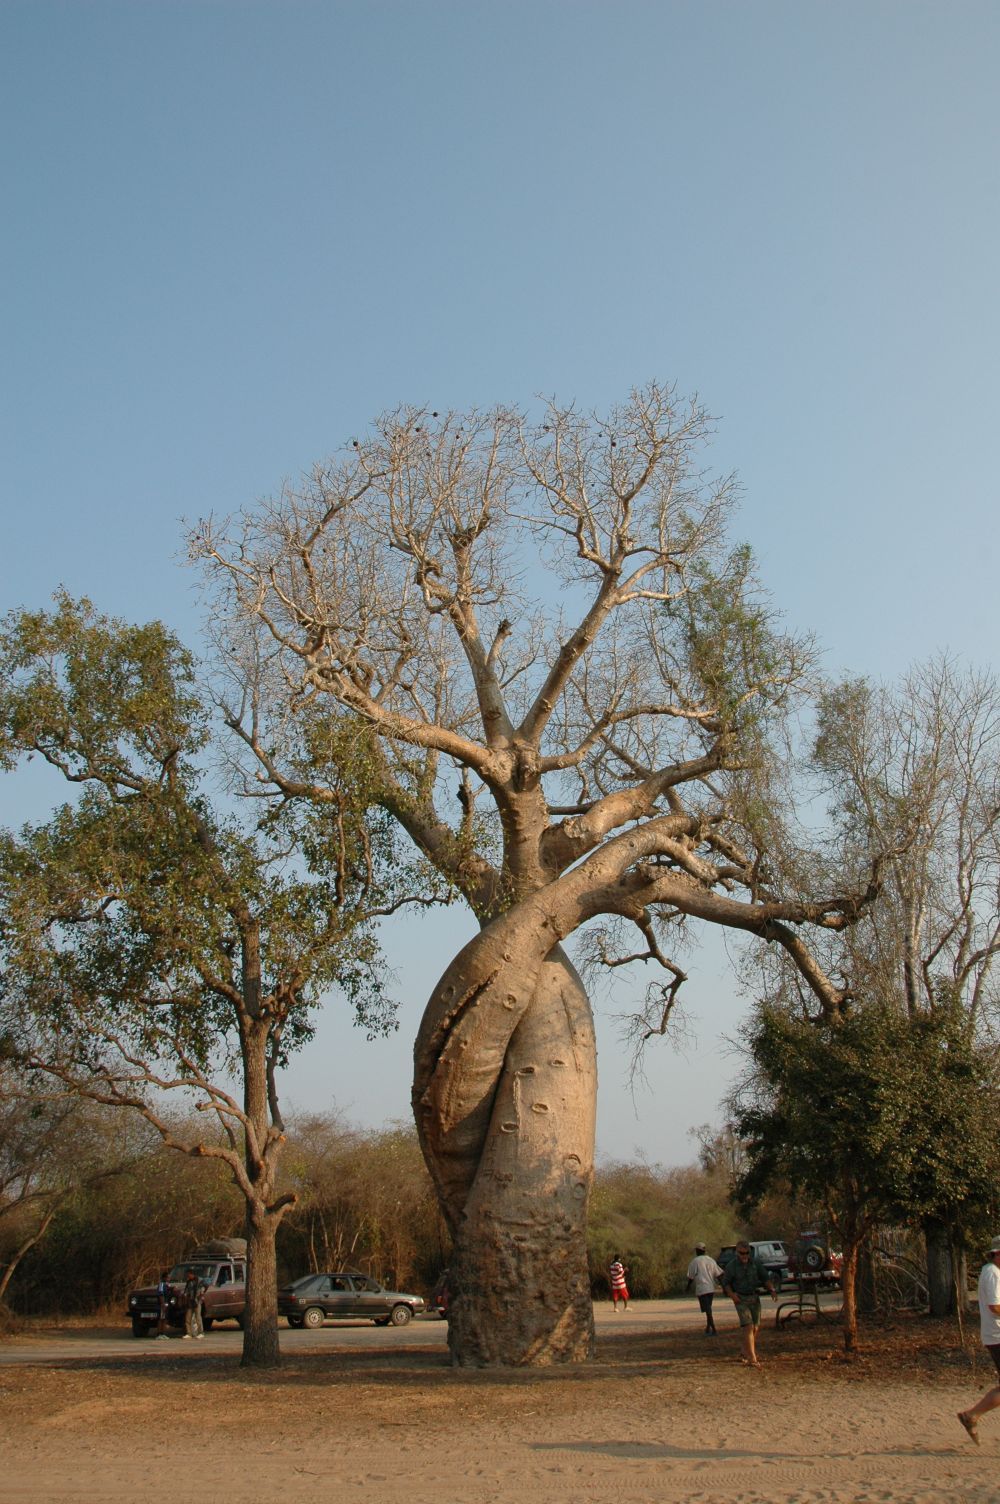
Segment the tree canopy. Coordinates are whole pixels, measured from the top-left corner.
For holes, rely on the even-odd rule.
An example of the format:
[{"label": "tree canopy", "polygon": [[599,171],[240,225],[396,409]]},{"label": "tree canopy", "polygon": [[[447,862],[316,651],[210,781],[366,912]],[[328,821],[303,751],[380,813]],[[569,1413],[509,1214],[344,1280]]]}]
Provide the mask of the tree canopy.
[{"label": "tree canopy", "polygon": [[[226,1163],[246,1201],[250,1259],[245,1361],[273,1362],[277,1355],[273,1230],[292,1198],[278,1189],[277,1166],[284,1135],[276,1072],[312,1036],[314,1008],[334,986],[351,1001],[357,1019],[374,1031],[392,1026],[373,917],[395,886],[385,835],[348,797],[341,778],[337,819],[318,833],[310,806],[233,803],[212,766],[224,753],[192,656],[160,625],[130,626],[100,616],[89,603],[60,598],[54,611],[13,614],[0,640],[0,755],[8,767],[39,754],[79,791],[44,823],[0,833],[0,900],[3,977],[2,1020],[8,1053],[63,1088],[141,1113],[174,1149]],[[207,1121],[203,1133],[180,1132],[165,1099],[188,1094]]]},{"label": "tree canopy", "polygon": [[677,958],[686,921],[704,920],[781,946],[824,1009],[836,1010],[843,993],[803,939],[803,926],[843,930],[875,892],[872,879],[851,888],[818,889],[780,817],[786,719],[812,673],[812,644],[783,630],[757,582],[751,552],[726,536],[737,487],[703,467],[710,418],[667,386],[651,384],[602,417],[548,402],[535,418],[507,409],[462,414],[407,407],[385,416],[297,486],[233,521],[207,521],[192,534],[192,549],[212,580],[220,657],[239,682],[227,715],[247,748],[246,785],[322,807],[329,797],[330,752],[347,723],[365,752],[369,797],[405,830],[429,866],[466,899],[483,928],[446,969],[427,1006],[415,1047],[414,1104],[422,1144],[457,1250],[458,1288],[449,1334],[456,1362],[533,1362],[585,1356],[592,1333],[583,1230],[593,1159],[594,1042],[589,1000],[560,942],[588,925],[590,959],[608,966],[651,962],[661,974],[648,993],[643,1028],[665,1029],[685,973]]},{"label": "tree canopy", "polygon": [[744,1213],[778,1182],[822,1205],[844,1248],[845,1340],[853,1348],[857,1334],[854,1289],[858,1250],[876,1222],[917,1223],[930,1216],[951,1226],[960,1237],[982,1232],[997,1209],[996,1183],[1000,1161],[994,1124],[1000,1105],[1000,1086],[993,1057],[970,1040],[960,1008],[939,1008],[914,1020],[901,1009],[874,1002],[832,1021],[806,1019],[770,1005],[760,1009],[747,1029],[748,1064],[733,1099],[735,1129],[744,1142],[747,1158],[734,1187]]}]

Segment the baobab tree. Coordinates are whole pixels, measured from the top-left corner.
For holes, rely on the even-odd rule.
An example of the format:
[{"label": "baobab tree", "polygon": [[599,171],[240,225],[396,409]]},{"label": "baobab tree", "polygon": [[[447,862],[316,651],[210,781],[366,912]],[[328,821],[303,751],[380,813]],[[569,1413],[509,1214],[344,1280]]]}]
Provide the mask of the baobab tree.
[{"label": "baobab tree", "polygon": [[535,422],[512,410],[464,414],[405,408],[383,418],[300,485],[236,520],[200,525],[190,541],[216,586],[215,616],[245,686],[257,664],[256,693],[230,709],[258,782],[282,799],[324,800],[330,767],[326,738],[341,739],[346,718],[368,760],[368,785],[435,870],[465,899],[482,928],[445,969],[427,1004],[415,1043],[413,1102],[422,1147],[455,1244],[452,1361],[512,1364],[584,1359],[593,1345],[584,1233],[593,1157],[596,1072],[593,1020],[586,990],[561,942],[589,924],[592,951],[608,964],[655,962],[664,979],[649,995],[650,1028],[664,1028],[684,977],[670,942],[676,926],[695,918],[782,945],[825,1007],[836,1008],[842,995],[803,941],[803,926],[845,927],[864,900],[850,893],[810,894],[796,881],[793,851],[771,862],[768,810],[782,723],[811,666],[809,643],[782,632],[758,591],[750,551],[726,543],[735,483],[703,474],[699,458],[711,424],[702,409],[653,384],[601,419],[550,403]]}]

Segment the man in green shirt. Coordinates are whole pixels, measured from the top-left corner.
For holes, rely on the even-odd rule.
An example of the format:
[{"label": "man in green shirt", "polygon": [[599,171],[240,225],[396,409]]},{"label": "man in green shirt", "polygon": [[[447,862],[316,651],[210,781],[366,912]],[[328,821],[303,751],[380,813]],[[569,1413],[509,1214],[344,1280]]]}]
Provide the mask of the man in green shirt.
[{"label": "man in green shirt", "polygon": [[764,1267],[752,1253],[748,1243],[742,1240],[736,1247],[735,1256],[725,1264],[722,1281],[723,1292],[734,1301],[740,1325],[744,1362],[756,1369],[763,1367],[756,1354],[756,1335],[761,1319],[760,1290],[767,1289],[774,1300],[778,1296]]}]

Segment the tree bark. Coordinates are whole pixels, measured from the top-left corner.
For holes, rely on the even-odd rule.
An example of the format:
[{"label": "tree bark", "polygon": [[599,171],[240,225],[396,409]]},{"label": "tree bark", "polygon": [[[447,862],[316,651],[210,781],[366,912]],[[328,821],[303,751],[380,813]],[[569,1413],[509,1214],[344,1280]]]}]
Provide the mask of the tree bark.
[{"label": "tree bark", "polygon": [[270,1021],[260,1006],[261,985],[259,931],[255,924],[244,929],[242,991],[247,1015],[241,1019],[241,1050],[244,1080],[245,1138],[244,1146],[247,1244],[247,1277],[243,1348],[241,1366],[273,1368],[281,1364],[277,1325],[277,1282],[276,1233],[288,1201],[283,1199],[275,1203],[275,1174],[283,1136],[269,1141],[270,1105],[268,1090],[267,1057]]},{"label": "tree bark", "polygon": [[538,938],[519,944],[517,920],[500,921],[478,936],[446,972],[428,1005],[415,1052],[415,1109],[422,1145],[454,1242],[453,1295],[449,1313],[449,1342],[453,1364],[467,1366],[545,1364],[586,1360],[593,1353],[593,1319],[586,1254],[586,1217],[593,1172],[596,1058],[592,1013],[582,981],[559,946],[546,956],[530,953]]},{"label": "tree bark", "polygon": [[954,1314],[955,1275],[952,1258],[951,1243],[947,1226],[936,1219],[926,1218],[923,1224],[926,1251],[929,1312],[932,1317],[946,1317]]},{"label": "tree bark", "polygon": [[879,1309],[878,1294],[878,1284],[870,1242],[866,1242],[859,1254],[855,1284],[856,1311],[861,1315],[874,1316]]},{"label": "tree bark", "polygon": [[856,1353],[858,1345],[858,1325],[856,1295],[859,1244],[853,1239],[845,1239],[841,1277],[843,1299],[842,1316],[845,1353]]},{"label": "tree bark", "polygon": [[273,1368],[281,1364],[277,1322],[276,1295],[277,1282],[276,1233],[281,1217],[268,1213],[263,1207],[247,1206],[247,1281],[241,1366]]}]

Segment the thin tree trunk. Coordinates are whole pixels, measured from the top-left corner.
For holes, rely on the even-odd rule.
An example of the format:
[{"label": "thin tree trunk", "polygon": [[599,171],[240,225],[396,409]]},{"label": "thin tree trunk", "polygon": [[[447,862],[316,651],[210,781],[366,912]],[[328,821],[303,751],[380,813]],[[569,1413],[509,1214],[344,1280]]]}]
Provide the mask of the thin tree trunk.
[{"label": "thin tree trunk", "polygon": [[41,1240],[54,1218],[57,1208],[53,1207],[46,1211],[40,1224],[27,1240],[20,1245],[4,1266],[0,1278],[0,1304],[4,1303],[8,1287],[19,1264],[29,1251]]},{"label": "thin tree trunk", "polygon": [[842,1318],[845,1352],[854,1354],[858,1347],[858,1327],[856,1293],[859,1245],[857,1240],[853,1238],[845,1239],[841,1280],[843,1297]]},{"label": "thin tree trunk", "polygon": [[870,1244],[868,1240],[859,1251],[855,1283],[856,1310],[860,1315],[874,1316],[878,1308],[877,1276]]},{"label": "thin tree trunk", "polygon": [[270,1023],[259,1007],[260,983],[259,936],[255,928],[244,934],[243,991],[247,1004],[247,1017],[242,1024],[241,1048],[244,1078],[244,1105],[247,1121],[244,1150],[246,1173],[253,1193],[247,1195],[247,1277],[242,1366],[274,1368],[281,1364],[277,1327],[277,1300],[276,1231],[289,1201],[283,1198],[275,1202],[275,1177],[283,1139],[281,1134],[271,1135],[270,1099],[268,1090],[267,1055]]},{"label": "thin tree trunk", "polygon": [[955,1273],[955,1286],[954,1290],[955,1310],[963,1315],[967,1312],[969,1302],[968,1287],[969,1282],[967,1253],[959,1246],[953,1246],[953,1265]]}]

